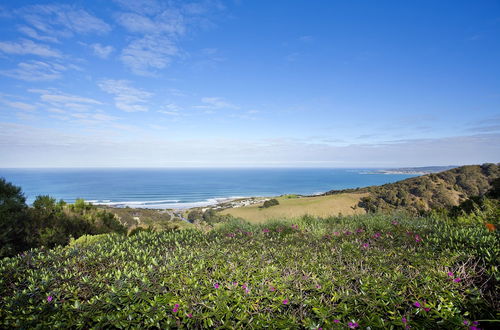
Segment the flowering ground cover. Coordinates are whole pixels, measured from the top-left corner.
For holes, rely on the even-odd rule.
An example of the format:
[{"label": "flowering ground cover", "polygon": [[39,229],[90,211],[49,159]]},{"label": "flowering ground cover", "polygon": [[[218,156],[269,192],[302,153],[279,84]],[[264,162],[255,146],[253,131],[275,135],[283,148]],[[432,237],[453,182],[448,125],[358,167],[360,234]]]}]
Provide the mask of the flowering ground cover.
[{"label": "flowering ground cover", "polygon": [[400,215],[368,215],[322,219],[307,217],[290,221],[278,221],[257,225],[233,221],[208,232],[194,229],[163,232],[140,232],[130,237],[108,234],[80,239],[65,247],[32,250],[15,257],[0,259],[0,327],[79,328],[101,327],[217,328],[264,328],[349,329],[426,328],[473,329],[498,326],[499,299],[498,295],[500,240],[498,232],[480,224],[460,224],[440,219],[422,218]]}]

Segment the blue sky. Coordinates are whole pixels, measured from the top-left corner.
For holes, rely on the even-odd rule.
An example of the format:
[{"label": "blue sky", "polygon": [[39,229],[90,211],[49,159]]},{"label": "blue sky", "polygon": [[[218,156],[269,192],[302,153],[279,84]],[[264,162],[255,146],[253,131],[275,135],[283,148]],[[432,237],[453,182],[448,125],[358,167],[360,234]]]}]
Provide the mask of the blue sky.
[{"label": "blue sky", "polygon": [[0,12],[0,167],[90,167],[269,166],[384,167],[465,164],[500,162],[500,1],[209,1],[84,0],[72,2],[2,1]]}]

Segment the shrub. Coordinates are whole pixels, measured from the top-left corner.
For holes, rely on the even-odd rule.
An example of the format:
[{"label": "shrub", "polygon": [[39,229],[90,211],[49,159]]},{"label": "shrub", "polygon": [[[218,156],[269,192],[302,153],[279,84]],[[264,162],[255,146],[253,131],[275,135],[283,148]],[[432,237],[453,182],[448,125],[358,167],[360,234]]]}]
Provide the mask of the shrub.
[{"label": "shrub", "polygon": [[273,198],[273,199],[268,200],[263,203],[262,208],[267,208],[277,205],[279,205],[279,201],[278,200]]}]

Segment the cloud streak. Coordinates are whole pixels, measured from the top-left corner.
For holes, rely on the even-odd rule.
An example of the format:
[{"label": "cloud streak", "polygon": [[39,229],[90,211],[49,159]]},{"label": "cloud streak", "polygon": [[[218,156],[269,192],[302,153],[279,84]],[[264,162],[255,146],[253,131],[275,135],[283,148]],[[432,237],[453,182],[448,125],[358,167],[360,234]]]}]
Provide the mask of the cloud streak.
[{"label": "cloud streak", "polygon": [[103,80],[98,85],[102,90],[114,96],[115,107],[126,112],[143,112],[148,111],[147,103],[154,94],[130,86],[130,82],[125,80]]}]

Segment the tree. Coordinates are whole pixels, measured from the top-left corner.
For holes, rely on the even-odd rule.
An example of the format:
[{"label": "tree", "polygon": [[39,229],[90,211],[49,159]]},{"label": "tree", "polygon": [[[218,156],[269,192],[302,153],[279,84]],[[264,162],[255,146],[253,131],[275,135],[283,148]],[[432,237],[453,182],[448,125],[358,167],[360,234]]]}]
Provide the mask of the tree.
[{"label": "tree", "polygon": [[265,201],[262,206],[262,208],[267,208],[272,206],[279,205],[279,201],[276,199],[271,199],[266,201]]},{"label": "tree", "polygon": [[8,182],[4,178],[0,178],[0,257],[11,256],[21,251],[26,248],[25,235],[25,226],[27,221],[26,210],[27,210],[26,199],[23,194],[20,187],[15,186]]}]

